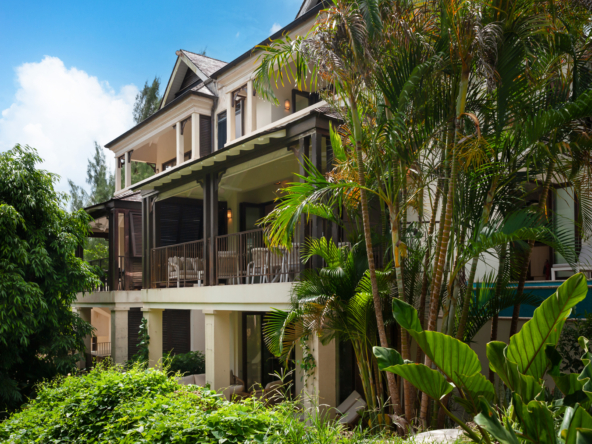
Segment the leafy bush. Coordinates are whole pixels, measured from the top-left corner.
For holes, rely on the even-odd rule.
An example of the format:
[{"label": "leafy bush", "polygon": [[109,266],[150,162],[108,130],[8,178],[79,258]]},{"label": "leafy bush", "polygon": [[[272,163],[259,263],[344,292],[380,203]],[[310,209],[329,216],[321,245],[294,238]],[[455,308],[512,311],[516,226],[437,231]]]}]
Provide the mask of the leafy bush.
[{"label": "leafy bush", "polygon": [[147,369],[137,365],[126,371],[118,367],[97,367],[86,376],[72,376],[55,380],[40,387],[39,396],[0,425],[0,443],[58,442],[79,443],[103,442],[134,443],[214,443],[225,442],[229,443],[262,442],[265,438],[281,429],[284,410],[267,408],[257,401],[252,399],[239,403],[231,403],[213,391],[195,386],[183,386],[163,371]]},{"label": "leafy bush", "polygon": [[561,334],[557,349],[563,358],[561,370],[566,372],[579,373],[584,369],[584,365],[580,357],[583,351],[578,342],[578,337],[592,338],[592,313],[585,313],[585,317],[576,319],[566,324]]},{"label": "leafy bush", "polygon": [[200,374],[205,373],[205,355],[199,351],[192,351],[187,353],[175,355],[171,357],[169,371],[175,373],[179,372],[185,375]]},{"label": "leafy bush", "polygon": [[[435,401],[451,419],[459,424],[476,443],[491,443],[490,434],[498,443],[515,444],[527,442],[557,444],[583,444],[592,442],[592,416],[589,412],[592,405],[592,358],[586,338],[579,338],[580,345],[585,351],[582,361],[585,366],[581,374],[560,372],[562,358],[556,348],[562,329],[574,306],[587,297],[588,287],[585,276],[580,273],[568,279],[536,309],[532,318],[510,340],[509,345],[499,341],[489,342],[486,348],[489,366],[512,392],[512,404],[509,410],[501,411],[492,407],[495,397],[494,386],[481,374],[481,364],[477,355],[467,344],[442,333],[422,330],[415,308],[399,300],[393,299],[393,312],[396,320],[417,342],[426,355],[432,360],[437,370],[424,365],[405,362],[397,351],[378,347],[374,349],[380,369],[397,374],[408,381]],[[462,420],[446,409],[443,399],[452,393],[459,395],[454,398],[474,419],[479,431],[473,430]],[[564,398],[554,399],[545,387],[544,377],[549,374]]]}]

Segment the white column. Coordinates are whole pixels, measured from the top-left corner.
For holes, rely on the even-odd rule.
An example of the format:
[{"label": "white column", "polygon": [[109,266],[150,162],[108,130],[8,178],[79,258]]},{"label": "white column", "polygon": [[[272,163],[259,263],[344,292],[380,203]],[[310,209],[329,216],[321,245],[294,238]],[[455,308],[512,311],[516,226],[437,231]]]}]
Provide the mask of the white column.
[{"label": "white column", "polygon": [[307,379],[305,377],[306,383],[304,389],[306,393],[304,401],[309,406],[311,402],[317,405],[327,405],[330,407],[337,407],[337,402],[336,359],[336,341],[332,340],[329,344],[323,345],[319,339],[315,334],[308,342],[310,351],[315,360],[316,366]]},{"label": "white column", "polygon": [[200,141],[199,137],[200,133],[200,115],[197,113],[192,113],[191,118],[191,126],[192,132],[191,145],[192,153],[191,158],[196,159],[200,157]]},{"label": "white column", "polygon": [[206,369],[206,383],[209,383],[211,388],[217,390],[228,387],[230,382],[230,312],[226,311],[203,310],[205,317]]},{"label": "white column", "polygon": [[176,127],[176,150],[177,166],[181,165],[184,161],[184,137],[181,131],[182,127],[182,126],[181,122],[177,122]]},{"label": "white column", "polygon": [[[81,307],[76,309],[81,319],[86,322],[91,323],[91,314],[92,308],[88,307]],[[90,354],[91,350],[91,335],[85,336],[84,340],[85,348],[84,354],[86,358],[86,353],[87,354]],[[85,359],[80,362],[82,368],[86,368],[86,359]]]},{"label": "white column", "polygon": [[112,361],[118,364],[124,364],[128,359],[128,314],[129,308],[124,308],[116,307],[111,310],[111,357]]},{"label": "white column", "polygon": [[115,160],[115,192],[117,192],[121,190],[121,174],[120,161],[118,157],[116,157]]},{"label": "white column", "polygon": [[235,126],[236,120],[235,113],[235,109],[232,105],[232,92],[227,95],[227,139],[226,143],[228,143],[235,139]]},{"label": "white column", "polygon": [[131,186],[132,182],[131,157],[132,152],[127,152],[125,155],[125,186],[126,188]]},{"label": "white column", "polygon": [[253,92],[254,91],[253,84],[253,80],[249,80],[247,84],[246,112],[246,120],[245,124],[246,128],[245,130],[245,134],[248,134],[256,130],[256,101]]},{"label": "white column", "polygon": [[191,310],[191,351],[199,351],[205,354],[205,318],[202,310]]},{"label": "white column", "polygon": [[146,308],[142,308],[144,318],[147,318],[147,323],[148,335],[150,336],[149,345],[149,367],[155,367],[162,358],[163,352],[163,332],[162,317],[163,309]]}]

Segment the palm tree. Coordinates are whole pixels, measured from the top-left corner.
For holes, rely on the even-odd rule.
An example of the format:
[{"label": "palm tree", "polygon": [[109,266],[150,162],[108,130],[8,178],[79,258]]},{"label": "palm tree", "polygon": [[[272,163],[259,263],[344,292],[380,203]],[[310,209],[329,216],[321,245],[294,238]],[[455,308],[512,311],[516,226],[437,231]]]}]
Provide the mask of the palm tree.
[{"label": "palm tree", "polygon": [[[351,247],[338,248],[332,241],[322,238],[308,240],[303,249],[303,261],[307,261],[316,255],[320,256],[326,265],[322,268],[305,270],[292,288],[291,308],[287,311],[274,310],[267,315],[264,329],[265,341],[271,352],[285,360],[289,359],[292,350],[302,339],[314,334],[325,344],[333,340],[346,341],[352,344],[367,403],[371,411],[377,411],[385,402],[379,400],[382,396],[382,385],[380,373],[372,356],[372,347],[377,344],[377,328],[367,264],[367,257],[363,242],[356,243]],[[382,298],[389,297],[389,273],[379,273],[377,280]]]}]

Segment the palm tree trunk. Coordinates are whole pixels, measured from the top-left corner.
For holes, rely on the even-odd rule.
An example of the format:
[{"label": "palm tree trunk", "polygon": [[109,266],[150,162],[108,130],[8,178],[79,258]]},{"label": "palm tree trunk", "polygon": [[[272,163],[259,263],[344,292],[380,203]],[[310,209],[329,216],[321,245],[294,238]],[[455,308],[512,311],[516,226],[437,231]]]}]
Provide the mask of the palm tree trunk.
[{"label": "palm tree trunk", "polygon": [[[422,286],[419,304],[419,317],[422,328],[425,326],[425,314],[427,290],[429,285],[428,281],[429,277],[428,269],[431,256],[432,238],[434,231],[436,219],[441,193],[441,183],[438,183],[431,217],[427,235],[427,246],[423,266],[423,271]],[[415,363],[416,361],[418,363],[422,361],[422,352],[420,347],[417,347]]]},{"label": "palm tree trunk", "polygon": [[[447,199],[448,202],[444,219],[439,256],[436,259],[436,265],[434,268],[433,282],[430,301],[430,311],[427,329],[429,331],[435,331],[437,326],[440,293],[442,282],[452,224],[452,213],[454,205],[454,196],[458,164],[456,157],[456,146],[460,123],[459,119],[464,112],[468,82],[468,73],[463,73],[461,79],[454,122],[455,126],[455,134],[451,146],[451,171],[448,188]],[[420,415],[420,419],[425,422],[427,418],[428,402],[428,396],[424,393],[422,400]],[[431,368],[433,363],[427,355],[425,361],[425,365]]]},{"label": "palm tree trunk", "polygon": [[[370,221],[367,194],[365,188],[365,171],[362,153],[362,143],[361,124],[358,117],[357,105],[355,100],[355,96],[352,92],[350,95],[351,113],[354,126],[354,136],[356,144],[356,151],[358,171],[358,181],[360,185],[360,196],[362,211],[363,228],[366,246],[369,271],[374,305],[377,322],[377,326],[380,343],[382,347],[388,348],[388,344],[382,311],[382,305],[378,289],[372,243]],[[401,405],[399,391],[393,374],[387,371],[387,377],[389,392],[393,405],[394,412],[397,416],[401,416]]]},{"label": "palm tree trunk", "polygon": [[[463,309],[456,338],[460,340],[463,340],[464,333],[469,313],[471,297],[473,289],[473,285],[479,258],[477,254],[473,258],[465,295],[463,303]],[[495,175],[486,198],[486,203],[482,212],[481,222],[479,228],[482,229],[488,222],[490,218],[493,201],[499,178],[499,176]]]},{"label": "palm tree trunk", "polygon": [[[399,202],[395,202],[396,208],[389,204],[389,211],[391,227],[391,233],[395,266],[397,284],[399,299],[405,301],[405,290],[403,276],[401,250],[399,246],[400,241],[399,236],[399,223],[397,207]],[[414,388],[405,378],[403,381],[404,387],[404,396],[405,416],[408,422],[414,417],[414,401],[415,397]],[[410,360],[409,337],[405,331],[401,330],[401,355],[404,360]]]},{"label": "palm tree trunk", "polygon": [[[555,164],[554,160],[550,159],[547,170],[547,174],[539,200],[539,213],[541,216],[546,216],[547,204],[547,199]],[[517,300],[521,297],[523,293],[532,251],[534,244],[534,240],[529,241],[529,242],[527,251],[525,257],[522,270],[519,281],[516,296]],[[512,337],[517,331],[520,308],[520,304],[516,303],[514,306],[511,322],[510,331],[510,337]]]}]

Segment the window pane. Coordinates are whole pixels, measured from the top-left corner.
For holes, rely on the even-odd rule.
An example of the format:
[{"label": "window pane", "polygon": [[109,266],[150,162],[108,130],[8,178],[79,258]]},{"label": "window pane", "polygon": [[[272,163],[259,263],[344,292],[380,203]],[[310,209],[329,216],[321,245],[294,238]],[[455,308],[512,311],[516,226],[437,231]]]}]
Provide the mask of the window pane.
[{"label": "window pane", "polygon": [[242,101],[237,101],[235,105],[235,138],[240,138],[243,134],[243,124],[242,126],[243,106],[244,102]]},{"label": "window pane", "polygon": [[217,148],[218,150],[223,148],[225,144],[227,139],[226,120],[226,112],[224,112],[218,115],[218,137]]},{"label": "window pane", "polygon": [[301,111],[302,110],[309,106],[309,104],[308,106],[309,101],[308,97],[305,97],[301,95],[296,94],[295,97],[295,112]]}]

